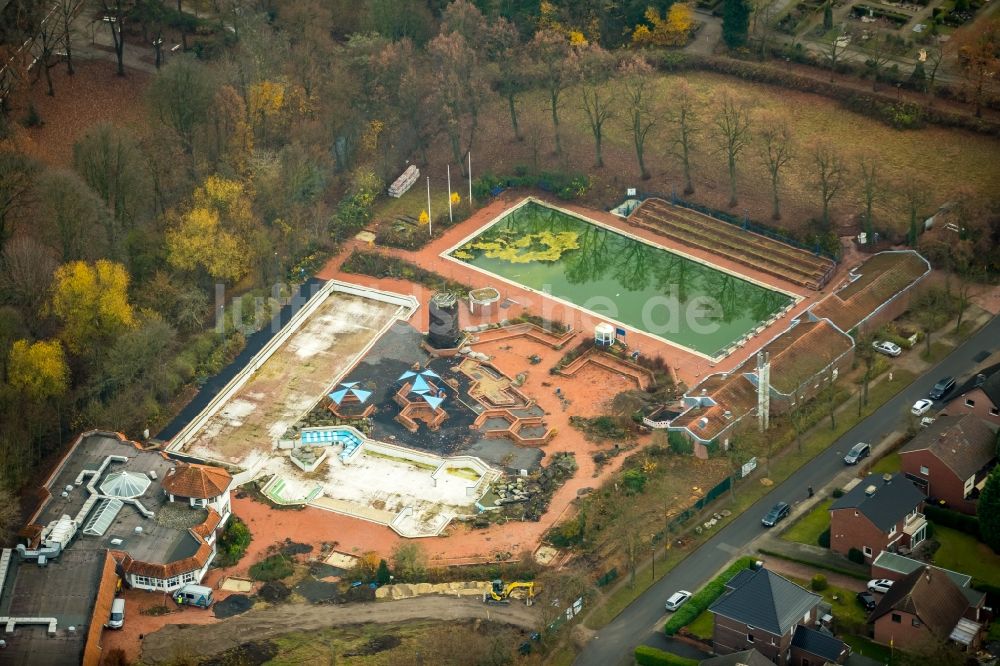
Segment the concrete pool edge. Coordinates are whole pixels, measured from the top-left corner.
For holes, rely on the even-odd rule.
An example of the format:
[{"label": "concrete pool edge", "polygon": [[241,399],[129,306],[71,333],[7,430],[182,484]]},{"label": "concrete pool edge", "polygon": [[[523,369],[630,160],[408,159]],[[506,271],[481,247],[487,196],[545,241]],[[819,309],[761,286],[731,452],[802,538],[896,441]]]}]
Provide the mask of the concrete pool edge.
[{"label": "concrete pool edge", "polygon": [[[646,336],[715,364],[724,360],[743,347],[755,336],[768,328],[793,311],[806,297],[783,288],[772,286],[754,278],[681,251],[670,248],[578,213],[528,195],[516,204],[503,210],[491,220],[439,254],[441,258],[471,269],[483,275],[531,293],[538,294],[562,305],[579,311],[601,320],[612,322],[623,329]],[[538,290],[452,256],[452,253],[486,232],[505,218],[531,202],[569,216],[607,231],[667,253],[675,255],[712,270],[721,272],[765,290],[778,293],[791,299],[790,303],[749,329],[741,336],[733,340],[724,348],[725,352],[714,356],[696,350],[685,345],[602,314],[545,291]]]}]

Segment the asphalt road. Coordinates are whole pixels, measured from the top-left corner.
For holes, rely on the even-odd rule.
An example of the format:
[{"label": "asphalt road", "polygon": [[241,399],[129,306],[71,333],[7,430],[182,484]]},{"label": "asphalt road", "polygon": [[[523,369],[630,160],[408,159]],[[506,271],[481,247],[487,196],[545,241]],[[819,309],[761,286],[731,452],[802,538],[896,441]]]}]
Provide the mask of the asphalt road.
[{"label": "asphalt road", "polygon": [[775,502],[782,501],[792,503],[805,499],[808,487],[821,488],[844,469],[843,456],[856,441],[877,442],[897,428],[917,399],[924,397],[939,378],[948,375],[956,376],[960,385],[976,365],[973,357],[985,350],[994,351],[1000,344],[1000,317],[994,317],[989,323],[957,348],[937,365],[832,444],[829,448],[809,462],[721,530],[632,603],[608,625],[599,631],[574,662],[578,666],[606,666],[632,662],[632,652],[637,645],[646,644],[664,648],[669,647],[661,630],[666,617],[663,603],[677,589],[697,590],[735,557],[751,552],[750,544],[763,530],[759,520]]}]

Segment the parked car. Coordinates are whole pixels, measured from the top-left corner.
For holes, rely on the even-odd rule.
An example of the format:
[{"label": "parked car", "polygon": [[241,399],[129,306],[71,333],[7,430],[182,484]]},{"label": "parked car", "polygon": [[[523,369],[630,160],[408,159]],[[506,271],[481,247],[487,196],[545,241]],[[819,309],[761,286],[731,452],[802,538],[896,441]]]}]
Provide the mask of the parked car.
[{"label": "parked car", "polygon": [[190,605],[205,608],[210,607],[214,601],[212,588],[193,584],[189,584],[182,587],[172,594],[175,602],[179,605]]},{"label": "parked car", "polygon": [[766,527],[772,527],[790,514],[790,506],[784,502],[777,502],[763,519],[762,517],[762,524]]},{"label": "parked car", "polygon": [[894,343],[887,341],[877,341],[873,343],[874,350],[892,357],[898,357],[901,353],[903,349]]},{"label": "parked car", "polygon": [[107,628],[116,629],[120,629],[124,626],[125,612],[125,599],[121,597],[116,597],[112,603],[110,615],[109,619],[106,625]]},{"label": "parked car", "polygon": [[929,397],[933,400],[939,400],[943,398],[955,387],[956,383],[955,377],[948,377],[940,379],[934,386],[929,393]]},{"label": "parked car", "polygon": [[859,442],[845,455],[844,460],[845,464],[850,465],[854,465],[870,455],[871,451],[870,444]]},{"label": "parked car", "polygon": [[866,610],[870,612],[877,606],[876,601],[871,592],[864,591],[857,594],[857,599]]},{"label": "parked car", "polygon": [[934,423],[936,419],[933,417],[926,416],[921,419],[920,424],[920,428],[926,428],[930,425]]},{"label": "parked car", "polygon": [[933,407],[933,401],[926,399],[920,399],[914,403],[911,409],[911,414],[917,416],[921,416],[927,413]]},{"label": "parked car", "polygon": [[681,590],[670,596],[665,605],[665,609],[669,612],[675,611],[682,605],[689,600],[692,595],[691,591]]},{"label": "parked car", "polygon": [[893,584],[893,581],[888,579],[873,579],[868,582],[866,586],[869,592],[875,592],[883,594],[887,593]]}]

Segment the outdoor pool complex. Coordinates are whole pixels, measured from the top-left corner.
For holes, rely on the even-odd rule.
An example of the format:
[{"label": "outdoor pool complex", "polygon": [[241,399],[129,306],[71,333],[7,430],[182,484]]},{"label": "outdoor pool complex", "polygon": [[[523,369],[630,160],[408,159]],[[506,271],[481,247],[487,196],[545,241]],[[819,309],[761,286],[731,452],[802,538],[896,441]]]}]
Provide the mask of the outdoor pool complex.
[{"label": "outdoor pool complex", "polygon": [[507,213],[450,252],[449,256],[503,279],[558,298],[594,314],[656,336],[709,357],[722,356],[741,339],[794,303],[793,297],[684,256],[530,199]]}]

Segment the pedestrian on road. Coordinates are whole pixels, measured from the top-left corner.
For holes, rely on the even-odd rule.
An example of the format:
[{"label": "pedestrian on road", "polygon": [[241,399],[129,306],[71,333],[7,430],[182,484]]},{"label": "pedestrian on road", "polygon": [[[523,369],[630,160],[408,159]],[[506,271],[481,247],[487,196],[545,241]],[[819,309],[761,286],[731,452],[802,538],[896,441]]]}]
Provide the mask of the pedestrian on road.
[{"label": "pedestrian on road", "polygon": [[808,498],[812,498],[814,494],[812,486],[809,486],[807,491],[808,493]]}]

